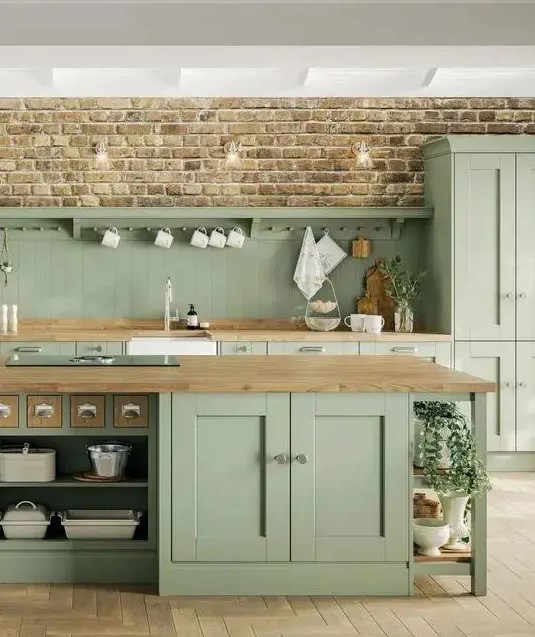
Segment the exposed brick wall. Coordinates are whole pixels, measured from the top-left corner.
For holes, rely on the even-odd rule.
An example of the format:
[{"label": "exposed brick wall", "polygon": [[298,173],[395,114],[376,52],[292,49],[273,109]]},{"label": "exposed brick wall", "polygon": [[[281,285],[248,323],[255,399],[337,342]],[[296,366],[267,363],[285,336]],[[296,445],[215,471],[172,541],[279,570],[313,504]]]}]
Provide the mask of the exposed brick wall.
[{"label": "exposed brick wall", "polygon": [[[0,206],[305,206],[324,205],[357,206],[422,205],[423,198],[421,145],[428,137],[450,133],[489,134],[535,134],[535,98],[423,98],[363,99],[329,98],[264,99],[228,98],[171,99],[165,98],[55,98],[15,99],[0,99]],[[238,138],[247,152],[242,169],[231,173],[222,167],[223,143]],[[372,147],[373,171],[357,170],[350,145],[364,138]],[[94,143],[106,138],[111,159],[108,171],[94,168]]]}]

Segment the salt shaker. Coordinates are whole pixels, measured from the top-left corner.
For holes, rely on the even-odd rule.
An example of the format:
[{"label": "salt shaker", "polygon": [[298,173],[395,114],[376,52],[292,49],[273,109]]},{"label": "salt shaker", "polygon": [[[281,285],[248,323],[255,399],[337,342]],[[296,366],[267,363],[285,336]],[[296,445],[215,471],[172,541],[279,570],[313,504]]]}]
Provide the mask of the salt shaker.
[{"label": "salt shaker", "polygon": [[11,306],[11,310],[9,318],[9,331],[13,333],[17,333],[18,329],[18,306],[14,304],[12,305]]},{"label": "salt shaker", "polygon": [[1,330],[3,334],[7,333],[8,329],[8,305],[3,303],[2,308],[2,315]]}]

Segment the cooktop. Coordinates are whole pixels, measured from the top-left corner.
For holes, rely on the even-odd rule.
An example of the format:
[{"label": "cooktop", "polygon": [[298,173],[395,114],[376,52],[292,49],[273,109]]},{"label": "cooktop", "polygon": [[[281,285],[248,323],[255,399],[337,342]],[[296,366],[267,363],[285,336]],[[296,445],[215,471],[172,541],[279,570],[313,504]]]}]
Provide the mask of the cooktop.
[{"label": "cooktop", "polygon": [[166,367],[170,366],[179,367],[180,363],[175,355],[139,355],[117,356],[100,355],[90,356],[77,356],[21,355],[13,354],[6,363],[6,366],[33,367],[63,367],[67,366],[88,367],[104,366],[126,367],[137,366]]}]

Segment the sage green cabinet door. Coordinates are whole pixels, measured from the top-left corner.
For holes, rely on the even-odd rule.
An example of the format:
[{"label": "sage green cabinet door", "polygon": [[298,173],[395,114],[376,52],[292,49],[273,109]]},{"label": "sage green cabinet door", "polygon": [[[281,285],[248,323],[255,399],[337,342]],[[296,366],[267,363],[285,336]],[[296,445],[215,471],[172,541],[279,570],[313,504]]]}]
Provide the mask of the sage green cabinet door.
[{"label": "sage green cabinet door", "polygon": [[244,342],[238,341],[236,342],[220,342],[219,353],[222,355],[267,355],[267,342]]},{"label": "sage green cabinet door", "polygon": [[533,242],[535,235],[535,154],[517,154],[517,284],[516,288],[517,310],[517,340],[535,340],[535,252]]},{"label": "sage green cabinet door", "polygon": [[313,355],[328,354],[332,355],[359,354],[359,342],[325,342],[323,343],[311,341],[304,341],[302,342],[268,342],[268,355],[277,354],[295,355],[299,354],[312,356]]},{"label": "sage green cabinet door", "polygon": [[454,201],[455,211],[454,258],[455,268],[454,331],[456,340],[515,340],[515,274],[516,268],[515,253],[516,179],[514,154],[460,154],[455,155],[455,186]]},{"label": "sage green cabinet door", "polygon": [[418,356],[445,366],[451,367],[451,343],[447,342],[405,342],[401,341],[397,342],[360,342],[360,355],[372,354],[383,355],[389,354],[396,355],[411,355]]},{"label": "sage green cabinet door", "polygon": [[[471,374],[492,382],[496,383],[496,392],[487,394],[487,451],[514,451],[516,446],[516,407],[515,343],[509,342],[456,342],[455,347],[455,369]],[[466,416],[470,417],[470,409],[468,405],[462,405]]]},{"label": "sage green cabinet door", "polygon": [[291,442],[292,448],[291,483],[291,560],[304,562],[376,562],[408,560],[409,540],[409,417],[408,394],[291,394]]},{"label": "sage green cabinet door", "polygon": [[516,344],[517,354],[516,417],[517,425],[516,430],[517,451],[535,451],[535,343],[528,343],[524,342]]},{"label": "sage green cabinet door", "polygon": [[21,356],[26,354],[59,355],[75,355],[76,347],[74,342],[18,342],[4,342],[0,344],[0,351],[2,355],[11,356],[15,354]]},{"label": "sage green cabinet door", "polygon": [[285,561],[289,560],[289,394],[173,394],[172,405],[171,479],[172,483],[172,531],[171,546],[173,562],[254,562]]}]

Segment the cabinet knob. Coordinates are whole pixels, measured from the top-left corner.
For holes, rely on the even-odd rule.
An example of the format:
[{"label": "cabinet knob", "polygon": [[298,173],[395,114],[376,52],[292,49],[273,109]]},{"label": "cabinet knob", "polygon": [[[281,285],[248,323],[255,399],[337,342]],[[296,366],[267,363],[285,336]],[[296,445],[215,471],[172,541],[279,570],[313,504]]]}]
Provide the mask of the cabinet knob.
[{"label": "cabinet knob", "polygon": [[527,383],[523,381],[520,381],[518,384],[518,386],[522,388],[526,388],[527,387]]},{"label": "cabinet knob", "polygon": [[237,351],[242,352],[247,352],[247,345],[241,345],[237,347]]},{"label": "cabinet knob", "polygon": [[513,387],[515,385],[511,382],[504,382],[502,386],[504,387],[502,388],[508,388],[508,389]]},{"label": "cabinet knob", "polygon": [[514,295],[510,292],[503,294],[503,298],[508,299],[512,299]]},{"label": "cabinet knob", "polygon": [[517,298],[521,299],[525,299],[527,297],[526,293],[522,292],[517,294]]},{"label": "cabinet knob", "polygon": [[95,352],[100,353],[104,350],[103,349],[101,345],[96,345],[98,346],[91,347],[90,350],[91,351]]},{"label": "cabinet knob", "polygon": [[295,456],[295,460],[299,463],[302,464],[306,464],[308,461],[308,455],[304,453],[300,453]]},{"label": "cabinet knob", "polygon": [[274,456],[274,460],[279,464],[281,465],[286,464],[289,462],[289,458],[288,454],[284,453],[281,453]]}]

